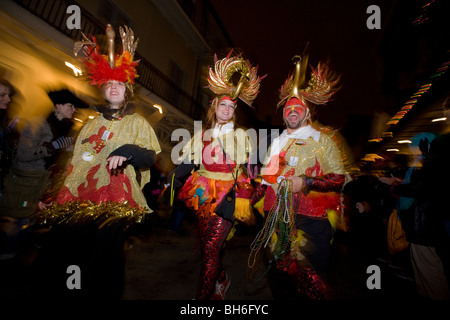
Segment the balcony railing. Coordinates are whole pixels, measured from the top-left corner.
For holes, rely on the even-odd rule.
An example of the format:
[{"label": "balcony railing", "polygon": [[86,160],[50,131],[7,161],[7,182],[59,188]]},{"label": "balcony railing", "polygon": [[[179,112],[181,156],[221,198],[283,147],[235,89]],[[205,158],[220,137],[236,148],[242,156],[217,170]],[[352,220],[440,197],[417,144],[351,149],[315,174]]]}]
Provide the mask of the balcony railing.
[{"label": "balcony railing", "polygon": [[[87,35],[95,35],[104,34],[106,26],[102,23],[94,16],[74,1],[58,0],[12,0],[16,3],[54,28],[75,41],[81,40],[81,32]],[[170,78],[165,75],[137,52],[136,51],[135,58],[141,60],[137,69],[139,76],[135,81],[148,90],[166,101],[187,115],[195,119],[202,119],[204,107],[191,96],[173,82]],[[66,12],[68,6],[74,4],[79,6],[81,13],[81,29],[71,29],[67,28],[66,21],[69,16]],[[101,37],[98,37],[99,45],[101,45]],[[121,43],[120,39],[117,39],[116,43]]]}]

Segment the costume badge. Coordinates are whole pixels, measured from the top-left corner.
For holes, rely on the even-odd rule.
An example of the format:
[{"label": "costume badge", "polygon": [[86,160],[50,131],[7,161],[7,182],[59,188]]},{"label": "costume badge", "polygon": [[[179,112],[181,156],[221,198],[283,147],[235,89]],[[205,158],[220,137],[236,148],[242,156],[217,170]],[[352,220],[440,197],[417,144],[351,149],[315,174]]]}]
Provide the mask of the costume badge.
[{"label": "costume badge", "polygon": [[101,138],[101,140],[106,141],[109,137],[111,133],[110,131],[106,130],[105,130]]},{"label": "costume badge", "polygon": [[93,158],[93,154],[89,152],[85,152],[82,154],[82,158],[84,161],[88,161],[88,162],[92,160]]},{"label": "costume badge", "polygon": [[298,161],[299,158],[294,156],[291,156],[289,160],[289,161],[288,165],[292,167],[295,167],[297,165]]}]

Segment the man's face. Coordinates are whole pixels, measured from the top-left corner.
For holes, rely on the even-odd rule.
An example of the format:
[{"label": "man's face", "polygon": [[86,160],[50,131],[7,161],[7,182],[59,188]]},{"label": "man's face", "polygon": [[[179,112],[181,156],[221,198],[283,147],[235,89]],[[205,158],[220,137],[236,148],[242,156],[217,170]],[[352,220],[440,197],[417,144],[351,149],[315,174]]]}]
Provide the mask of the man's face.
[{"label": "man's face", "polygon": [[283,118],[285,122],[288,129],[297,129],[302,126],[305,122],[308,115],[307,108],[299,102],[299,103],[294,104],[290,104],[288,103],[285,107],[283,111]]}]

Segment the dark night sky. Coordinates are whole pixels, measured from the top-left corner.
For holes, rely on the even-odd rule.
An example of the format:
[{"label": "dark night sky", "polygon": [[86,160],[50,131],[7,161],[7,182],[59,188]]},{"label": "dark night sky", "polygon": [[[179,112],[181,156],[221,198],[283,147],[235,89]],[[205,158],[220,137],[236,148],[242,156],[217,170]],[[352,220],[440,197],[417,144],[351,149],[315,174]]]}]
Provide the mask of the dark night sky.
[{"label": "dark night sky", "polygon": [[[244,106],[237,109],[238,123],[245,126],[259,128],[282,127],[282,112],[276,109],[279,88],[293,69],[292,57],[302,52],[305,45],[309,41],[309,63],[315,67],[319,61],[329,60],[331,68],[341,75],[341,89],[326,106],[318,106],[315,119],[323,124],[339,129],[353,150],[355,159],[367,152],[372,147],[368,143],[372,125],[376,119],[374,112],[387,112],[389,118],[400,109],[412,93],[416,91],[424,79],[429,79],[430,73],[448,58],[450,27],[448,16],[450,0],[332,0],[298,1],[280,0],[276,1],[262,0],[210,0],[218,14],[235,47],[240,48],[253,65],[259,65],[259,73],[269,75],[262,82],[259,95],[252,110]],[[377,5],[381,12],[381,29],[369,29],[366,23],[371,14],[366,11],[370,5]],[[412,23],[419,17],[423,20],[418,23]],[[227,52],[220,52],[219,58],[223,57]],[[386,120],[378,123],[384,126]]]},{"label": "dark night sky", "polygon": [[[242,125],[256,128],[283,127],[281,110],[276,111],[276,105],[279,101],[278,90],[293,68],[291,60],[294,55],[301,53],[306,43],[309,42],[309,62],[315,67],[319,61],[330,60],[332,69],[341,75],[341,89],[327,105],[316,107],[315,120],[339,130],[352,150],[355,161],[365,154],[372,152],[373,145],[368,143],[374,123],[381,118],[374,117],[374,112],[386,111],[391,116],[398,111],[416,85],[418,65],[424,64],[423,57],[428,56],[428,62],[433,61],[435,57],[419,47],[428,48],[429,33],[423,38],[412,24],[425,0],[379,0],[301,1],[211,0],[235,47],[241,48],[252,64],[259,65],[260,75],[268,74],[267,78],[262,81],[260,93],[254,104],[254,111],[244,106],[237,110],[238,122]],[[366,23],[369,16],[366,9],[373,4],[379,6],[381,13],[381,29],[368,29]],[[447,41],[444,34],[438,42]],[[447,21],[446,16],[440,17],[439,21]],[[385,124],[386,118],[376,128]],[[436,35],[443,32],[430,32]],[[437,52],[446,52],[443,50],[433,50]]]},{"label": "dark night sky", "polygon": [[293,68],[291,60],[294,55],[301,53],[305,45],[309,40],[309,62],[315,67],[319,61],[329,60],[333,69],[340,74],[342,88],[328,105],[319,107],[318,117],[321,122],[341,128],[347,124],[352,115],[371,115],[374,109],[379,108],[381,104],[377,53],[377,49],[383,30],[369,30],[366,25],[366,21],[370,15],[366,13],[367,7],[372,4],[380,6],[382,26],[389,14],[392,1],[352,1],[348,0],[332,1],[317,0],[313,1],[295,1],[281,0],[277,1],[235,0],[211,0],[235,46],[242,49],[246,57],[254,64],[258,64],[260,75],[268,74],[267,78],[262,81],[260,94],[255,102],[255,115],[262,121],[266,121],[270,118],[269,123],[273,125],[281,124],[281,112],[276,112],[275,106],[278,102],[278,90]]}]

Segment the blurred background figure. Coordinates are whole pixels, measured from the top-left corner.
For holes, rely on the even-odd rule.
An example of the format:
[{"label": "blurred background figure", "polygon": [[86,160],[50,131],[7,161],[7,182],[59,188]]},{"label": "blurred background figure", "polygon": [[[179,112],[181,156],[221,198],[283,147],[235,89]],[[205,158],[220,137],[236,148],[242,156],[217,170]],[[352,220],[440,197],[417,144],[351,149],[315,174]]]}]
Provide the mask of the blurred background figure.
[{"label": "blurred background figure", "polygon": [[11,111],[8,108],[15,93],[14,87],[6,79],[0,79],[0,201],[3,194],[3,181],[9,170],[16,152],[18,142],[19,138],[19,134],[16,128],[18,117],[13,115]]},{"label": "blurred background figure", "polygon": [[51,204],[51,200],[55,197],[62,185],[68,164],[73,152],[73,147],[77,133],[74,127],[73,117],[77,109],[82,108],[88,108],[88,104],[80,99],[67,89],[49,92],[48,94],[54,106],[54,111],[47,120],[51,125],[51,129],[54,136],[52,143],[44,142],[43,144],[51,157],[44,158],[50,174],[46,188],[39,201],[39,209],[45,209]]},{"label": "blurred background figure", "polygon": [[60,151],[71,148],[74,140],[69,136],[72,126],[72,119],[77,107],[84,107],[85,103],[78,98],[70,90],[64,89],[57,91],[49,92],[48,95],[53,104],[53,112],[45,119],[41,116],[27,123],[22,130],[17,148],[16,155],[12,161],[10,170],[4,181],[4,193],[0,205],[0,213],[3,223],[0,231],[2,235],[0,244],[1,256],[7,258],[14,258],[20,250],[20,246],[25,236],[28,226],[32,225],[33,214],[38,208],[39,199],[48,186],[50,168],[55,162]]},{"label": "blurred background figure", "polygon": [[393,194],[399,196],[398,210],[401,223],[406,235],[406,239],[410,244],[410,257],[418,294],[425,298],[439,300],[450,300],[450,292],[444,262],[448,261],[448,235],[445,229],[445,219],[448,206],[445,200],[449,193],[442,193],[448,190],[444,176],[448,170],[446,165],[438,160],[441,152],[433,142],[437,136],[432,133],[421,133],[414,136],[411,140],[410,149],[415,156],[415,161],[406,174],[401,184],[394,178],[385,178],[380,181],[393,185]]}]

